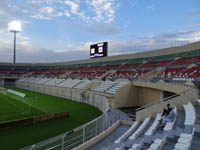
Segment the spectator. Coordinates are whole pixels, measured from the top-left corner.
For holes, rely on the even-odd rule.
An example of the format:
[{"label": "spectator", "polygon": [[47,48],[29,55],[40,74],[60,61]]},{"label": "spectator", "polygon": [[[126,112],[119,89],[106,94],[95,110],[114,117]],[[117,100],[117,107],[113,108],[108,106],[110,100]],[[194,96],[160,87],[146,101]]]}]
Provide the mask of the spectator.
[{"label": "spectator", "polygon": [[167,122],[173,122],[176,116],[175,112],[173,108],[169,103],[167,106],[168,109],[166,109],[168,110],[164,109],[161,120],[161,127],[164,127],[165,126]]},{"label": "spectator", "polygon": [[174,107],[169,104],[167,104],[167,108],[168,112],[169,113]]},{"label": "spectator", "polygon": [[[164,121],[165,119],[168,115],[168,110],[166,109],[164,109],[161,116],[160,124],[164,124],[163,123],[163,119]],[[161,125],[161,126],[162,126],[163,125]]]}]

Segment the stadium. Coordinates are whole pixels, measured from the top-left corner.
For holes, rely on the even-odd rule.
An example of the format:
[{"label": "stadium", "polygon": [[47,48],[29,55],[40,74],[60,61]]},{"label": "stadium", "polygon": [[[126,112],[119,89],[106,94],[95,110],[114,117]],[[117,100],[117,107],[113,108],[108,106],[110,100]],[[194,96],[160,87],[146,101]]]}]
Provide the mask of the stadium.
[{"label": "stadium", "polygon": [[162,3],[152,0],[147,1],[131,0],[124,2],[117,0],[88,0],[84,1],[76,0],[25,0],[21,1],[1,0],[0,5],[0,139],[0,150],[198,150],[200,146],[200,43],[199,2],[195,0],[178,2],[179,1],[167,1]]},{"label": "stadium", "polygon": [[[0,63],[1,75],[1,128],[1,148],[6,149],[73,149],[123,149],[127,148],[134,149],[173,149],[196,149],[199,144],[199,102],[198,98],[199,72],[200,41],[182,46],[139,53],[105,57],[60,63],[32,64],[18,64]],[[176,117],[173,122],[168,122],[162,130],[159,127],[159,117],[168,103],[176,108]],[[68,112],[66,114],[55,117],[57,112]],[[13,143],[9,147],[6,141]]]}]

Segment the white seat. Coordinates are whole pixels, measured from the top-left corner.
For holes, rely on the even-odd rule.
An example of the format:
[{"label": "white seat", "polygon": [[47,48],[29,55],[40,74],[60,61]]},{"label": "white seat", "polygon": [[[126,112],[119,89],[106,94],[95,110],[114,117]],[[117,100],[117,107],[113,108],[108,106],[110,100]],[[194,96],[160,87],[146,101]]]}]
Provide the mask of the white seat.
[{"label": "white seat", "polygon": [[161,113],[157,114],[155,119],[153,123],[150,128],[146,131],[145,135],[149,135],[147,136],[153,135],[153,134],[156,130],[159,124],[159,120],[161,119],[161,114],[159,114]]},{"label": "white seat", "polygon": [[183,149],[184,150],[188,150],[190,147],[192,143],[193,138],[195,130],[195,128],[193,128],[193,130],[191,134],[185,133],[181,133],[177,143],[175,145],[175,149],[182,150]]},{"label": "white seat", "polygon": [[142,148],[144,145],[144,141],[142,139],[139,144],[135,144],[131,146],[133,147],[130,149],[134,150],[138,150],[142,149]]},{"label": "white seat", "polygon": [[178,143],[175,145],[175,149],[182,150],[189,150],[189,145],[184,144],[180,143]]},{"label": "white seat", "polygon": [[155,142],[151,144],[149,149],[152,150],[161,150],[166,142],[167,138],[167,135],[166,135],[161,139],[157,139],[153,141]]},{"label": "white seat", "polygon": [[145,119],[140,127],[128,138],[131,140],[136,139],[146,127],[150,120],[150,118],[145,118]]},{"label": "white seat", "polygon": [[197,103],[200,104],[200,99],[197,99]]},{"label": "white seat", "polygon": [[190,143],[191,145],[192,138],[179,138],[178,141],[178,143],[189,144]]},{"label": "white seat", "polygon": [[120,137],[115,141],[115,143],[119,143],[126,139],[127,137],[131,135],[134,130],[135,130],[139,123],[138,121],[135,121],[133,125]]},{"label": "white seat", "polygon": [[154,144],[151,144],[150,148],[152,149],[159,150],[160,148],[160,144],[152,143]]},{"label": "white seat", "polygon": [[188,104],[183,105],[185,112],[185,119],[184,124],[187,125],[194,125],[195,124],[196,116],[195,110],[194,107],[191,102],[188,102]]}]

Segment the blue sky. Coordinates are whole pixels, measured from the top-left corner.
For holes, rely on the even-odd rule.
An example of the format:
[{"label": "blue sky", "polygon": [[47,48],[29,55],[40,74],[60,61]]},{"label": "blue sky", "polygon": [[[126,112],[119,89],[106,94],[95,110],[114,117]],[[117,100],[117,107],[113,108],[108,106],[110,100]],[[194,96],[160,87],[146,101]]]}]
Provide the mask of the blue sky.
[{"label": "blue sky", "polygon": [[74,60],[85,59],[89,58],[89,45],[101,41],[109,41],[109,56],[115,55],[138,52],[184,44],[197,41],[200,41],[200,0],[135,0],[0,0],[0,62],[12,62],[13,52],[13,35],[9,33],[7,27],[8,23],[14,20],[18,20],[22,22],[22,30],[17,36],[17,62],[60,62]]}]

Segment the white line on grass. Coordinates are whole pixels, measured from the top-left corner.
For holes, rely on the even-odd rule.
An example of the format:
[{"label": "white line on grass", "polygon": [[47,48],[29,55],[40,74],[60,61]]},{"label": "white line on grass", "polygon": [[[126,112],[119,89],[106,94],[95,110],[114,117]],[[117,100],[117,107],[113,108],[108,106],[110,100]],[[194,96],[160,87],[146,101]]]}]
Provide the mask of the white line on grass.
[{"label": "white line on grass", "polygon": [[[25,112],[24,110],[24,112],[16,114],[13,114],[1,115],[0,118],[11,116],[19,115],[28,114],[30,112]],[[0,120],[0,122],[1,122],[1,121]]]},{"label": "white line on grass", "polygon": [[[15,106],[15,107],[20,109],[21,110],[25,112],[28,112],[29,114],[30,110],[30,109],[28,111],[25,109],[13,103],[8,100],[4,100],[11,104]],[[29,108],[30,108],[29,105],[27,103],[28,107]]]}]

